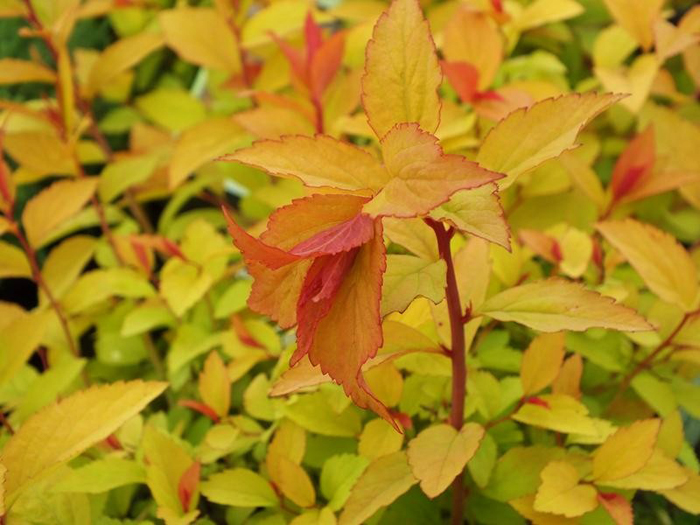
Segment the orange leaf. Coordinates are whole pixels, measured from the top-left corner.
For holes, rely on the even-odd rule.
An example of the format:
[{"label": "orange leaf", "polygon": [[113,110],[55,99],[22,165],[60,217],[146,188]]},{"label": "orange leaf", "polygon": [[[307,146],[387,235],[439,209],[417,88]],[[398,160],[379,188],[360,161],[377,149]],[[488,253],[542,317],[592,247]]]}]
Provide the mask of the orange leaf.
[{"label": "orange leaf", "polygon": [[381,141],[383,155],[385,166],[391,178],[385,186],[364,208],[364,212],[374,217],[389,216],[408,218],[423,215],[447,201],[451,195],[460,190],[478,187],[503,177],[502,175],[485,169],[461,156],[444,153],[435,136],[422,130],[416,123],[403,123],[395,126]]},{"label": "orange leaf", "polygon": [[629,193],[633,193],[638,186],[643,184],[643,180],[651,175],[655,162],[655,143],[653,126],[649,126],[644,132],[638,135],[630,142],[625,150],[620,156],[614,167],[611,183],[612,194],[615,201],[623,200]]},{"label": "orange leaf", "polygon": [[200,463],[197,461],[192,463],[190,467],[182,474],[178,483],[178,495],[182,508],[183,512],[189,512],[192,498],[196,491],[199,483],[201,467]]},{"label": "orange leaf", "polygon": [[248,263],[248,270],[254,280],[248,302],[249,308],[261,314],[266,315],[279,324],[281,328],[288,328],[295,325],[297,321],[297,303],[305,276],[312,262],[311,260],[301,260],[273,271],[260,263]]},{"label": "orange leaf", "polygon": [[309,79],[310,89],[314,98],[319,100],[332,80],[341,67],[344,49],[344,33],[337,33],[322,44],[309,60]]},{"label": "orange leaf", "polygon": [[630,502],[619,494],[613,493],[599,493],[597,497],[598,501],[608,513],[617,525],[633,525],[633,511]]}]

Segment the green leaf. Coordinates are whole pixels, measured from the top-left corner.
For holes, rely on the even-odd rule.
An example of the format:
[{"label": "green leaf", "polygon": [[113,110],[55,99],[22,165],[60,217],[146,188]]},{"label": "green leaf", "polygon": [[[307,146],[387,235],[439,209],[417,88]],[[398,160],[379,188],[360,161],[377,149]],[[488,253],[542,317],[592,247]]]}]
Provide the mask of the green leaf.
[{"label": "green leaf", "polygon": [[407,255],[387,255],[387,267],[383,282],[381,312],[383,316],[395,311],[401,312],[405,310],[416,297],[421,296],[426,297],[436,304],[444,298],[445,291],[446,265],[443,260],[431,261]]},{"label": "green leaf", "polygon": [[331,457],[324,462],[320,478],[320,488],[323,495],[328,501],[328,506],[335,511],[340,510],[345,504],[356,481],[364,471],[369,463],[369,460],[363,457],[352,454],[339,454]]},{"label": "green leaf", "polygon": [[99,494],[125,485],[146,482],[146,474],[144,468],[134,461],[115,457],[108,457],[103,459],[94,461],[73,471],[62,479],[55,487],[56,492],[80,492],[92,494]]},{"label": "green leaf", "polygon": [[242,468],[236,468],[223,471],[210,476],[208,480],[204,481],[201,486],[201,492],[207,499],[215,503],[238,507],[270,507],[278,505],[278,499],[269,482],[258,474],[250,470]]}]

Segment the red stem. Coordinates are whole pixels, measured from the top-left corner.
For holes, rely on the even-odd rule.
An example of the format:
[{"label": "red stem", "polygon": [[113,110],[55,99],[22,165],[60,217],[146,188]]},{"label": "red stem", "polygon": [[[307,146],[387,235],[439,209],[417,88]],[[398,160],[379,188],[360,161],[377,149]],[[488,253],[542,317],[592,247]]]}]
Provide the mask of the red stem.
[{"label": "red stem", "polygon": [[[446,299],[449,315],[451,335],[452,387],[450,423],[457,431],[462,428],[464,420],[464,406],[465,402],[467,373],[466,364],[466,349],[463,324],[468,320],[468,316],[463,315],[453,260],[451,254],[450,241],[454,233],[453,229],[446,230],[442,224],[431,219],[424,220],[435,231],[440,256],[445,262],[447,266],[446,281]],[[462,525],[464,520],[465,493],[463,473],[460,473],[455,479],[452,485],[452,525]]]}]

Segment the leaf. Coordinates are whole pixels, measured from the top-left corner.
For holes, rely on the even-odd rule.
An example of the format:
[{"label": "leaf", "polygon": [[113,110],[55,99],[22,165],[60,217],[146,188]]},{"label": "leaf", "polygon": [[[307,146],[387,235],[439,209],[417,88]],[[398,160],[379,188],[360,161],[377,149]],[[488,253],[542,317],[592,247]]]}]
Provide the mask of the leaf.
[{"label": "leaf", "polygon": [[699,291],[696,267],[688,253],[673,236],[650,225],[630,219],[619,221],[608,221],[597,224],[597,228],[601,233],[628,261],[640,275],[649,289],[665,301],[678,305],[686,311],[692,310],[697,304]]},{"label": "leaf", "polygon": [[387,255],[387,267],[384,277],[381,311],[383,316],[394,311],[403,312],[417,296],[426,297],[436,304],[444,298],[445,290],[446,265],[443,260],[431,261],[408,255]]},{"label": "leaf", "polygon": [[631,94],[621,101],[621,105],[634,114],[638,113],[648,98],[654,81],[658,74],[660,65],[655,55],[651,54],[644,54],[637,57],[629,67],[616,68],[596,67],[593,71],[606,90]]},{"label": "leaf", "polygon": [[282,454],[273,452],[268,453],[266,463],[269,475],[277,488],[288,498],[293,502],[303,508],[315,506],[316,498],[314,487],[308,475],[301,466]]},{"label": "leaf", "polygon": [[436,132],[440,117],[440,102],[437,92],[442,80],[441,72],[428,23],[423,17],[419,3],[415,0],[395,0],[378,19],[366,49],[365,73],[362,79],[363,101],[369,124],[380,139],[397,123],[413,122],[429,133]]},{"label": "leaf", "polygon": [[31,278],[32,274],[28,259],[22,250],[16,246],[6,242],[0,241],[0,278],[12,278],[10,277],[20,278],[24,277]]},{"label": "leaf", "polygon": [[458,431],[451,426],[446,424],[434,425],[423,431],[415,438],[409,442],[407,453],[409,462],[414,476],[419,479],[421,488],[430,498],[434,498],[446,490],[455,478],[462,473],[467,463],[474,455],[477,450],[484,435],[484,428],[476,423],[467,423]]},{"label": "leaf", "polygon": [[613,299],[586,289],[578,284],[555,278],[513,287],[490,298],[479,308],[479,312],[500,321],[512,321],[520,323],[540,331],[551,332],[566,330],[582,331],[592,327],[597,327],[628,331],[640,331],[651,330],[652,326],[633,310],[616,303]]},{"label": "leaf", "polygon": [[462,7],[450,19],[444,28],[442,51],[445,58],[450,62],[459,62],[466,63],[475,68],[478,73],[478,79],[477,90],[482,91],[490,87],[497,71],[503,59],[503,38],[497,26],[486,13],[476,11]]},{"label": "leaf", "polygon": [[120,39],[106,48],[101,54],[90,70],[88,81],[85,87],[86,95],[91,98],[95,96],[103,87],[107,86],[119,75],[137,64],[150,54],[164,45],[163,35],[153,33],[143,32]]},{"label": "leaf", "polygon": [[489,183],[479,187],[468,190],[461,190],[453,194],[447,202],[431,210],[430,215],[433,219],[445,222],[466,233],[477,236],[510,250],[510,229],[506,221],[497,191],[499,187],[494,183]]},{"label": "leaf", "polygon": [[634,192],[652,172],[656,160],[654,130],[650,125],[644,132],[638,135],[629,143],[616,162],[613,172],[610,187],[614,200],[619,201],[626,197],[629,199],[629,194]]},{"label": "leaf", "polygon": [[2,321],[8,323],[0,325],[0,348],[4,349],[0,354],[0,385],[10,381],[21,369],[42,341],[52,318],[51,314],[47,312],[39,312],[35,311],[29,314],[20,315],[13,319],[7,311],[3,309],[0,313],[3,317]]},{"label": "leaf", "polygon": [[51,174],[62,175],[75,175],[76,165],[70,149],[56,134],[43,131],[24,131],[7,135],[4,140],[6,150],[19,164],[35,173],[38,178]]},{"label": "leaf", "polygon": [[288,419],[282,419],[268,448],[268,453],[275,453],[283,455],[292,461],[297,464],[301,464],[306,450],[306,434],[303,428]]},{"label": "leaf", "polygon": [[644,2],[638,2],[634,0],[603,0],[614,19],[626,30],[630,33],[644,50],[650,49],[654,41],[653,32],[653,25],[655,21],[659,16],[663,4],[663,0],[648,0]]},{"label": "leaf", "polygon": [[542,483],[537,492],[534,503],[534,509],[540,512],[546,512],[563,515],[567,517],[575,517],[580,516],[595,509],[598,505],[596,489],[590,485],[579,485],[580,477],[575,467],[564,461],[553,461],[546,466],[541,473]]},{"label": "leaf", "polygon": [[[7,469],[5,488],[7,495],[6,501],[11,502],[26,485],[54,466],[68,461],[111,434],[126,421],[139,412],[152,400],[164,391],[167,383],[135,381],[118,382],[102,386],[96,386],[79,392],[43,409],[26,421],[4,446],[0,461]],[[70,420],[71,424],[66,426],[66,420]]]},{"label": "leaf", "polygon": [[159,158],[155,155],[144,155],[125,158],[120,159],[107,165],[100,174],[98,191],[100,198],[103,202],[110,202],[129,188],[147,181],[152,175],[156,169]]},{"label": "leaf", "polygon": [[583,371],[583,360],[580,354],[576,353],[567,358],[560,369],[558,374],[552,385],[552,393],[557,394],[567,395],[576,399],[581,399],[581,393],[580,384]]},{"label": "leaf", "polygon": [[181,8],[163,11],[159,15],[159,20],[164,36],[166,44],[177,52],[183,60],[199,65],[223,71],[234,76],[241,71],[241,64],[239,47],[232,28],[228,24],[225,18],[215,9],[179,7]]},{"label": "leaf", "polygon": [[364,208],[364,212],[372,216],[413,217],[423,215],[447,201],[451,195],[460,190],[475,188],[501,178],[500,174],[490,172],[461,156],[445,154],[439,145],[437,137],[422,131],[416,123],[397,124],[381,139],[381,147],[385,166],[390,178],[384,187]]},{"label": "leaf", "polygon": [[189,92],[179,88],[162,88],[151,91],[135,100],[135,106],[148,120],[170,131],[180,132],[205,120],[206,116],[206,110],[203,103]]},{"label": "leaf", "polygon": [[521,32],[555,22],[573,18],[584,12],[584,8],[578,1],[572,0],[538,0],[528,5],[522,12],[515,16],[513,23],[516,28]]},{"label": "leaf", "polygon": [[602,444],[593,454],[593,478],[598,482],[603,484],[607,481],[612,481],[627,477],[642,469],[652,456],[660,426],[660,419],[648,419],[634,422],[630,426],[619,429]]},{"label": "leaf", "polygon": [[208,119],[184,131],[177,141],[169,166],[168,183],[171,189],[178,187],[193,172],[207,162],[211,161],[233,149],[241,142],[242,130],[239,125],[229,118],[218,117]]},{"label": "leaf", "polygon": [[[45,261],[41,270],[44,281],[54,297],[59,300],[75,282],[85,266],[91,260],[98,241],[93,237],[81,235],[74,235],[52,249]],[[40,292],[40,304],[47,304],[48,300],[43,292]]]},{"label": "leaf", "polygon": [[687,471],[689,478],[687,482],[677,488],[659,491],[660,493],[674,504],[684,510],[695,515],[700,515],[700,501],[697,496],[700,490],[700,476],[696,473],[691,471]]},{"label": "leaf", "polygon": [[340,437],[354,437],[360,434],[362,424],[358,412],[354,407],[349,407],[341,412],[335,411],[322,391],[298,397],[294,402],[284,407],[284,415],[306,430],[322,435]]},{"label": "leaf", "polygon": [[339,519],[339,525],[360,525],[373,515],[381,508],[389,505],[418,482],[412,474],[405,451],[392,454],[378,458],[371,463],[360,477],[354,487]]},{"label": "leaf", "polygon": [[586,436],[597,436],[598,432],[594,420],[588,416],[588,410],[583,404],[567,396],[553,394],[540,396],[536,398],[544,403],[526,403],[512,416],[513,420],[529,425],[568,434],[578,434]]},{"label": "leaf", "polygon": [[561,516],[548,513],[539,512],[534,509],[535,494],[530,494],[507,502],[521,515],[534,524],[541,525],[578,525],[581,521],[576,518],[568,518]]},{"label": "leaf", "polygon": [[498,183],[501,190],[511,186],[518,176],[550,159],[555,158],[575,146],[575,140],[582,128],[596,116],[616,102],[622,99],[622,95],[586,93],[565,95],[541,101],[528,108],[521,108],[511,113],[494,127],[486,137],[475,160],[483,167],[496,172],[505,173],[507,177]]},{"label": "leaf", "polygon": [[211,502],[230,506],[247,508],[252,507],[271,507],[278,505],[278,499],[268,481],[263,478],[258,474],[250,470],[242,468],[234,468],[214,474],[201,484],[201,493]]},{"label": "leaf", "polygon": [[146,482],[146,475],[143,467],[134,461],[115,457],[104,457],[106,458],[94,461],[84,466],[74,470],[57,484],[54,489],[59,492],[82,492],[92,494],[99,494],[126,485]]},{"label": "leaf", "polygon": [[114,267],[114,268],[94,270],[83,274],[65,295],[63,299],[63,304],[69,313],[78,313],[113,296],[120,297],[141,298],[155,296],[155,291],[145,276],[130,268],[124,267]]},{"label": "leaf", "polygon": [[337,522],[332,510],[327,507],[325,507],[319,510],[315,510],[302,513],[291,521],[289,525],[336,525]]},{"label": "leaf", "polygon": [[356,191],[369,189],[375,191],[380,190],[389,179],[389,175],[378,161],[371,155],[358,147],[335,139],[325,135],[318,135],[312,138],[299,135],[282,136],[279,140],[265,140],[255,142],[252,147],[240,150],[220,158],[226,161],[235,161],[264,170],[273,175],[301,180],[307,187],[332,187],[338,189]]},{"label": "leaf", "polygon": [[565,354],[564,343],[565,336],[563,332],[549,334],[543,334],[533,339],[523,354],[520,375],[521,382],[523,389],[523,395],[527,396],[536,394],[553,383],[560,371]]},{"label": "leaf", "polygon": [[29,243],[36,248],[41,247],[48,239],[50,235],[66,221],[76,215],[91,198],[96,190],[98,178],[84,178],[77,180],[65,180],[56,182],[31,199],[24,208],[22,216],[22,221]]},{"label": "leaf", "polygon": [[616,525],[633,525],[634,519],[633,509],[631,503],[619,494],[613,493],[598,493],[598,501],[614,521]]},{"label": "leaf", "polygon": [[403,435],[399,433],[390,425],[382,419],[377,418],[370,421],[366,424],[359,438],[358,449],[359,454],[371,460],[399,451],[403,443]]},{"label": "leaf", "polygon": [[230,382],[225,364],[217,352],[215,351],[210,353],[205,362],[202,371],[199,376],[199,383],[198,385],[201,398],[209,407],[213,408],[217,415],[222,418],[229,414],[230,402]]},{"label": "leaf", "polygon": [[[350,454],[340,454],[330,457],[323,465],[320,477],[320,489],[325,498],[328,500],[328,507],[336,511],[341,509],[349,496],[354,485],[369,463],[366,458]],[[392,429],[395,434],[397,433]]]},{"label": "leaf", "polygon": [[619,479],[605,481],[600,484],[620,489],[663,490],[669,490],[680,486],[688,481],[688,475],[684,469],[679,464],[665,456],[660,450],[654,450],[651,456],[647,462],[642,468],[630,475]]},{"label": "leaf", "polygon": [[25,83],[29,82],[56,83],[56,75],[54,71],[40,64],[34,62],[9,58],[4,58],[0,60],[0,85]]}]

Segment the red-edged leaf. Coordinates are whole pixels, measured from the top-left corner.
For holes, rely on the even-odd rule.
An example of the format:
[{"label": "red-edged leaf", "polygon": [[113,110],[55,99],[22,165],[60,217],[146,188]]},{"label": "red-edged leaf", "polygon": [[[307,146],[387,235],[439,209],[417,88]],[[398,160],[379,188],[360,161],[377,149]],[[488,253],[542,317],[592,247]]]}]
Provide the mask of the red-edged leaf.
[{"label": "red-edged leaf", "polygon": [[618,525],[633,525],[633,511],[630,502],[620,495],[615,493],[599,493],[597,498],[599,502],[605,509],[615,522]]},{"label": "red-edged leaf", "polygon": [[538,255],[550,263],[557,264],[561,262],[563,255],[560,246],[556,239],[544,233],[537,230],[521,229],[518,234],[520,241]]},{"label": "red-edged leaf", "polygon": [[615,201],[620,201],[629,193],[644,179],[651,175],[655,162],[655,139],[653,127],[649,125],[644,132],[638,135],[630,142],[625,150],[619,157],[614,169],[611,182],[611,190]]},{"label": "red-edged leaf", "polygon": [[322,231],[310,238],[300,243],[290,250],[290,253],[302,257],[306,257],[315,256],[321,254],[334,254],[345,251],[360,246],[369,240],[374,234],[374,230],[373,219],[366,214],[360,213],[353,218],[347,221],[336,225]]},{"label": "red-edged leaf", "polygon": [[234,243],[240,250],[244,258],[248,264],[258,262],[273,270],[281,268],[294,262],[299,261],[300,257],[293,255],[273,246],[268,245],[250,235],[231,218],[225,208],[222,208],[228,224],[228,230],[233,239]]},{"label": "red-edged leaf", "polygon": [[313,56],[309,64],[309,87],[314,98],[319,100],[334,77],[340,68],[342,63],[344,47],[344,33],[337,33],[322,44],[318,50]]},{"label": "red-edged leaf", "polygon": [[195,494],[199,483],[201,467],[200,463],[196,460],[182,475],[178,484],[178,496],[184,513],[189,512],[193,495]]}]

